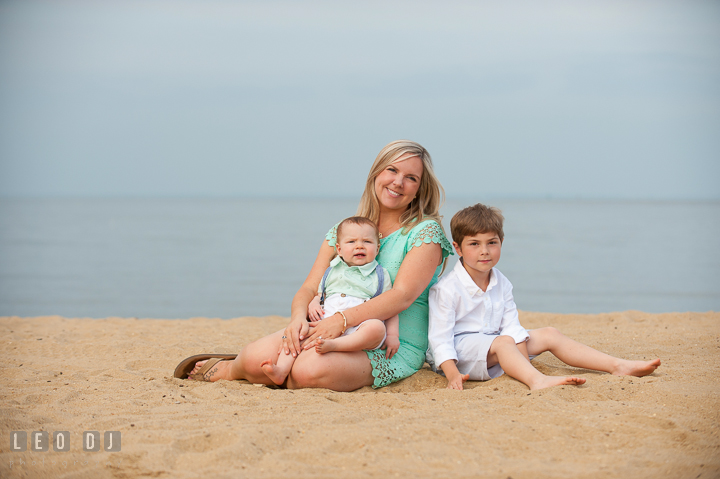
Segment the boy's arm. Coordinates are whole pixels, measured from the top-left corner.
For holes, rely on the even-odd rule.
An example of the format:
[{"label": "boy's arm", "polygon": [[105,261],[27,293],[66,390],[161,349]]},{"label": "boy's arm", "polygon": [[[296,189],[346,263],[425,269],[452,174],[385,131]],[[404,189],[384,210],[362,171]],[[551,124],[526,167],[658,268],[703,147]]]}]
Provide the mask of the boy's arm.
[{"label": "boy's arm", "polygon": [[447,388],[450,389],[463,390],[463,383],[469,379],[469,374],[462,375],[457,368],[455,360],[450,359],[442,363],[440,366],[443,372],[448,380],[448,384]]},{"label": "boy's arm", "polygon": [[519,321],[519,316],[512,292],[512,284],[503,276],[501,280],[504,308],[503,315],[500,327],[500,334],[513,337],[517,344],[524,343],[529,337],[526,329],[522,327]]},{"label": "boy's arm", "polygon": [[456,310],[452,294],[437,285],[430,289],[429,298],[429,331],[428,336],[431,353],[435,364],[439,365],[449,382],[448,388],[455,389],[462,389],[463,380],[467,380],[467,376],[462,376],[456,367],[457,353],[454,347],[454,328],[456,321]]}]

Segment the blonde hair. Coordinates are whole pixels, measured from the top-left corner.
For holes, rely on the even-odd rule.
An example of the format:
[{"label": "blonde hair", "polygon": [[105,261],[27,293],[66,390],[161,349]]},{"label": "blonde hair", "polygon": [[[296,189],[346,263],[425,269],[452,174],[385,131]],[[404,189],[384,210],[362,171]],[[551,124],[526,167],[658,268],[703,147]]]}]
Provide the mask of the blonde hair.
[{"label": "blonde hair", "polygon": [[390,143],[383,148],[376,158],[368,175],[367,182],[358,207],[357,215],[365,217],[376,223],[379,221],[380,205],[375,189],[375,180],[380,173],[403,156],[408,155],[405,159],[415,156],[422,160],[423,170],[418,191],[416,197],[412,200],[407,209],[400,217],[401,226],[404,235],[416,224],[426,219],[433,219],[441,225],[441,218],[439,210],[444,201],[444,190],[434,173],[432,159],[426,149],[417,143],[409,140],[399,140]]}]

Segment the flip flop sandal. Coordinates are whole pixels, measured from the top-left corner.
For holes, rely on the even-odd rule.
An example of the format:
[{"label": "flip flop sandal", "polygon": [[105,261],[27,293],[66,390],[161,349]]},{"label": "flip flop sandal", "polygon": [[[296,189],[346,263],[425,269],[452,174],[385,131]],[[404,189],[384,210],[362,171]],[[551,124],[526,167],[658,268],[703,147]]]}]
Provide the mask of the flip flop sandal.
[{"label": "flip flop sandal", "polygon": [[[218,353],[214,354],[201,354],[188,357],[179,363],[174,372],[174,378],[184,379],[189,378],[204,381],[208,381],[204,376],[209,370],[219,362],[223,360],[234,360],[237,356],[237,354],[227,354]],[[191,376],[190,373],[194,368],[196,363],[203,360],[208,360],[199,371]]]}]

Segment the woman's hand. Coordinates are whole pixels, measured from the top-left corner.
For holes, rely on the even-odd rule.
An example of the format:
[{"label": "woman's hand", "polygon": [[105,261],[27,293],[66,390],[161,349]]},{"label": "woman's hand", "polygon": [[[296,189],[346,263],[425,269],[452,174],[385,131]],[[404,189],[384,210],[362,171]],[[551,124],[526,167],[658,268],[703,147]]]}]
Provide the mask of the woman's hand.
[{"label": "woman's hand", "polygon": [[330,246],[326,239],[323,243],[313,266],[305,281],[294,297],[291,306],[291,324],[285,329],[281,352],[284,350],[286,354],[291,353],[295,358],[303,349],[303,345],[302,341],[307,339],[310,328],[307,319],[309,305],[316,296],[318,288],[325,271],[329,265],[335,253],[334,248]]},{"label": "woman's hand", "polygon": [[283,334],[281,346],[279,353],[290,354],[295,358],[301,351],[301,341],[307,337],[310,326],[308,322],[302,319],[292,321],[286,328]]},{"label": "woman's hand", "polygon": [[314,347],[317,339],[319,338],[328,339],[333,339],[341,336],[342,335],[345,322],[340,314],[337,313],[319,322],[315,323],[315,326],[310,330],[308,338],[303,345],[302,349],[306,350]]}]

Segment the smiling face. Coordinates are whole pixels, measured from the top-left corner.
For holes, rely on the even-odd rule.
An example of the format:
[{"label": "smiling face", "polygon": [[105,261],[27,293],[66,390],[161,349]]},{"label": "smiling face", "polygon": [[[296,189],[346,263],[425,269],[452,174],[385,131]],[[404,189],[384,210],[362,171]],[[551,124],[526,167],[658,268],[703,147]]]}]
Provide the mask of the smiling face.
[{"label": "smiling face", "polygon": [[461,246],[453,242],[456,251],[463,260],[463,265],[465,269],[470,275],[473,280],[481,289],[486,290],[489,282],[490,272],[500,259],[502,243],[497,233],[493,232],[479,233],[463,237]]},{"label": "smiling face", "polygon": [[342,227],[342,232],[336,244],[337,253],[345,262],[349,266],[361,266],[373,261],[378,253],[378,243],[376,230],[372,226],[365,224],[346,223]]},{"label": "smiling face", "polygon": [[375,179],[375,193],[382,208],[394,210],[405,210],[415,197],[419,189],[423,171],[423,167],[422,160],[416,156],[409,154],[402,156],[396,161],[385,168]]}]

